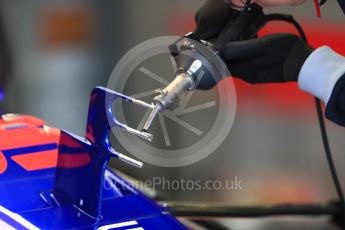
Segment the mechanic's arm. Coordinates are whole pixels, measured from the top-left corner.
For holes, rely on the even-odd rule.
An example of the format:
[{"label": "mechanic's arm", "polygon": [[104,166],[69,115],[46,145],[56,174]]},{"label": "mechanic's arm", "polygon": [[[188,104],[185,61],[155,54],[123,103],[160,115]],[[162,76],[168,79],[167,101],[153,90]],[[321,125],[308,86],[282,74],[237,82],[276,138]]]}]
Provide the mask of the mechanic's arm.
[{"label": "mechanic's arm", "polygon": [[[226,27],[223,19],[228,20],[226,17],[222,18],[222,23],[210,19],[216,16],[213,10],[213,14],[207,13],[210,7],[204,7],[197,13],[197,27],[196,32],[202,31],[199,35],[207,34],[207,31],[217,28],[217,33],[212,34],[216,39],[220,53],[226,63],[232,75],[250,83],[260,83],[289,82],[298,81],[300,89],[308,92],[322,100],[326,103],[326,116],[337,124],[345,126],[345,58],[331,50],[329,47],[321,47],[315,50],[305,43],[302,39],[295,35],[289,34],[274,34],[258,38],[250,39],[239,41],[223,41],[219,45],[219,34],[226,34],[228,30],[235,31],[239,31],[243,30],[243,23],[232,23]],[[256,0],[255,2],[263,6],[302,4],[306,0]],[[207,88],[211,88],[217,83],[210,80]],[[243,1],[235,2],[232,3],[239,4]],[[220,28],[215,26],[222,24]],[[209,25],[210,20],[214,22]],[[210,1],[207,3],[214,2],[218,1]]]},{"label": "mechanic's arm", "polygon": [[273,34],[263,37],[241,41],[231,42],[227,44],[222,48],[221,53],[228,66],[231,74],[248,82],[253,83],[295,82],[297,81],[300,89],[311,94],[325,102],[326,106],[326,117],[340,125],[345,126],[345,58],[326,46],[318,48],[314,50],[299,37],[291,34]]},{"label": "mechanic's arm", "polygon": [[[345,126],[345,58],[331,50],[329,47],[325,46],[317,49],[309,55],[305,62],[304,62],[298,75],[298,84],[301,89],[308,92],[322,100],[326,103],[326,117],[340,125]],[[304,3],[306,0],[256,0],[254,1],[264,7],[287,5],[298,5]],[[237,0],[232,0],[236,2]]]},{"label": "mechanic's arm", "polygon": [[340,125],[345,126],[345,57],[338,54],[326,46],[317,49],[306,59],[299,73],[298,82],[300,89],[308,92],[322,100],[326,103],[326,117],[331,120]]},{"label": "mechanic's arm", "polygon": [[[262,75],[253,75],[250,77],[248,73],[244,73],[240,68],[237,74],[243,79],[253,83],[264,82],[275,82],[298,81],[299,88],[315,96],[325,102],[326,106],[326,117],[332,121],[340,125],[345,126],[345,57],[338,54],[326,46],[317,49],[313,51],[310,47],[301,40],[297,38],[295,44],[279,45],[273,43],[282,42],[294,39],[290,36],[286,35],[278,35],[279,37],[268,39],[262,38],[264,43],[268,40],[269,46],[260,48],[270,49],[273,51],[265,54],[270,53],[272,59],[266,58],[270,62],[283,66],[279,71],[273,71],[278,68],[272,66],[272,71],[267,71]],[[306,0],[253,0],[258,4],[264,7],[287,5],[298,5],[304,3]],[[258,55],[254,55],[250,58],[255,60],[260,63],[255,70],[260,71],[263,69],[258,66],[264,64],[262,56]],[[232,51],[228,50],[229,54],[228,56],[231,60]],[[250,44],[260,44],[259,40]],[[238,0],[230,0],[238,4]],[[228,67],[231,69],[231,62]],[[286,56],[285,60],[281,56]],[[280,57],[281,61],[276,61]],[[235,72],[237,67],[235,63]],[[230,44],[229,49],[232,49]],[[275,51],[279,53],[274,54]],[[257,48],[260,50],[259,45]]]}]

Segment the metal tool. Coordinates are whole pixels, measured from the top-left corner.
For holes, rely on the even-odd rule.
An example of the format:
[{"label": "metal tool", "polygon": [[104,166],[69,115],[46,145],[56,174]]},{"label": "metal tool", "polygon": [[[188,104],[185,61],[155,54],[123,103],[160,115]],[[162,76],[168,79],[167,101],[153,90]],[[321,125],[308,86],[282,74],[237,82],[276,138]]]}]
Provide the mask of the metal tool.
[{"label": "metal tool", "polygon": [[198,39],[193,33],[189,33],[181,38],[174,44],[169,47],[171,53],[175,59],[177,66],[176,78],[167,86],[163,89],[157,90],[158,95],[153,100],[154,107],[142,129],[145,133],[149,129],[158,113],[170,108],[182,93],[187,91],[194,90],[197,84],[202,84],[202,79],[200,79],[201,74],[203,79],[214,79],[216,81],[224,77],[225,73],[228,73],[225,66],[217,54],[218,53],[215,49],[212,44]]},{"label": "metal tool", "polygon": [[154,98],[154,107],[148,118],[148,119],[144,125],[143,130],[146,131],[148,130],[157,114],[162,111],[166,109],[185,91],[194,89],[195,83],[195,79],[191,76],[201,68],[202,64],[200,60],[195,60],[186,72],[182,71],[176,77],[173,82],[170,83],[167,87],[162,90],[158,91],[159,94]]}]

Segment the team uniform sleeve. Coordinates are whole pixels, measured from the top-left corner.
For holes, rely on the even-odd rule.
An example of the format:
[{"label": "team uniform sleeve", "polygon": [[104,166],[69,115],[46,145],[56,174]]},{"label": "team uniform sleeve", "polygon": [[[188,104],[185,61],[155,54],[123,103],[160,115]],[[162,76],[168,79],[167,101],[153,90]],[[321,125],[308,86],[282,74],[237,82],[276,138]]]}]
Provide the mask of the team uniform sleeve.
[{"label": "team uniform sleeve", "polygon": [[345,57],[338,54],[328,47],[324,46],[317,49],[308,57],[299,74],[298,83],[300,89],[311,94],[325,102],[326,106],[326,117],[332,121],[340,125],[345,126]]},{"label": "team uniform sleeve", "polygon": [[326,106],[326,109],[325,114],[328,119],[340,125],[345,127],[345,73],[337,82],[333,90],[329,100]]}]

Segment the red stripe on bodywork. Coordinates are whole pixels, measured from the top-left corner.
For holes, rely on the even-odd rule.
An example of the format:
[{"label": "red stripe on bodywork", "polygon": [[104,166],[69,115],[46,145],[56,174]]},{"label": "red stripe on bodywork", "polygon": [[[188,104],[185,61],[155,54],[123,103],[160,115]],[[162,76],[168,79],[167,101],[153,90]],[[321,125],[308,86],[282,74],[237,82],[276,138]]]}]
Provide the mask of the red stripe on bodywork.
[{"label": "red stripe on bodywork", "polygon": [[4,173],[6,171],[7,167],[7,161],[3,153],[0,151],[0,174]]},{"label": "red stripe on bodywork", "polygon": [[41,126],[46,124],[46,122],[42,120],[32,116],[16,114],[6,114],[0,117],[0,125],[4,125],[14,123],[23,123],[34,126]]},{"label": "red stripe on bodywork", "polygon": [[55,128],[51,128],[46,126],[45,128],[28,126],[23,128],[10,130],[0,130],[0,149],[8,149],[19,148],[29,146],[39,145],[51,143],[58,143],[59,138],[60,134],[60,130]]},{"label": "red stripe on bodywork", "polygon": [[47,150],[49,151],[45,151],[33,153],[11,156],[11,159],[14,161],[26,170],[29,171],[51,168],[55,167],[57,162],[57,150]]}]

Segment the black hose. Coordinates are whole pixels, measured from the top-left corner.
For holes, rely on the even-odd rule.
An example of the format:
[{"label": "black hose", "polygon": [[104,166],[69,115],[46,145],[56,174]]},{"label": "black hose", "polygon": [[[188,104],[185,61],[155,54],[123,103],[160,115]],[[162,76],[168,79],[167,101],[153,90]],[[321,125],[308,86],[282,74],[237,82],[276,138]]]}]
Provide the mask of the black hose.
[{"label": "black hose", "polygon": [[288,215],[295,216],[295,215],[312,216],[330,215],[334,216],[338,216],[341,212],[339,205],[334,203],[330,203],[325,205],[315,204],[291,204],[269,205],[247,206],[237,206],[223,205],[208,203],[190,203],[186,202],[167,201],[159,203],[164,207],[171,213],[175,216],[180,217],[241,217],[246,218]]},{"label": "black hose", "polygon": [[192,218],[193,223],[195,223],[207,229],[216,230],[232,230],[230,229],[224,225],[216,221],[208,220],[193,220]]},{"label": "black hose", "polygon": [[324,146],[326,156],[330,170],[333,181],[335,186],[339,201],[339,205],[341,209],[342,213],[338,216],[341,218],[340,221],[342,225],[342,229],[345,229],[345,202],[343,193],[341,185],[338,177],[337,174],[335,166],[330,147],[328,139],[327,132],[323,115],[323,113],[320,99],[316,98],[315,99],[316,106],[321,132],[322,138]]},{"label": "black hose", "polygon": [[[318,119],[322,138],[324,149],[328,164],[331,174],[333,182],[335,186],[338,198],[341,211],[340,220],[342,224],[342,228],[345,229],[345,201],[343,192],[336,169],[332,155],[326,128],[325,121],[323,115],[321,103],[320,99],[315,98],[315,102]],[[297,30],[299,34],[304,41],[308,43],[308,41],[304,31],[300,24],[290,15],[276,14],[271,14],[266,16],[266,23],[270,21],[278,20],[287,22],[292,23]]]}]

